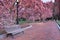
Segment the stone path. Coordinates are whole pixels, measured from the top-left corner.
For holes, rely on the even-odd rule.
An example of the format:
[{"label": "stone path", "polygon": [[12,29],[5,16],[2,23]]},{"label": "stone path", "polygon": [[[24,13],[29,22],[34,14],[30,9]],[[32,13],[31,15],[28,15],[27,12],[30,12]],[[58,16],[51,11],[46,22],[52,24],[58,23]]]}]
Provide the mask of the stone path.
[{"label": "stone path", "polygon": [[49,21],[45,23],[41,22],[43,23],[31,23],[33,27],[27,30],[26,30],[24,34],[19,34],[14,36],[14,38],[9,38],[11,37],[2,39],[3,40],[60,40],[60,30],[59,32],[57,25],[56,26],[56,22],[52,21]]}]

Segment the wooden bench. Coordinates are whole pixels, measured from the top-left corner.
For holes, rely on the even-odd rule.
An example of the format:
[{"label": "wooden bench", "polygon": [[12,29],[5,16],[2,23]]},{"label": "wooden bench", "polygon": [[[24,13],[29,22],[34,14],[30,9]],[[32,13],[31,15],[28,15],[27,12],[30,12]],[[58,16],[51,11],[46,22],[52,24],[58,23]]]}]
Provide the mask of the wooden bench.
[{"label": "wooden bench", "polygon": [[11,26],[5,26],[5,31],[7,32],[7,36],[6,34],[7,38],[8,36],[12,36],[13,38],[13,35],[20,33],[24,33],[24,29],[25,30],[32,27],[30,24],[29,26],[25,28],[21,28],[20,25],[13,25]]}]

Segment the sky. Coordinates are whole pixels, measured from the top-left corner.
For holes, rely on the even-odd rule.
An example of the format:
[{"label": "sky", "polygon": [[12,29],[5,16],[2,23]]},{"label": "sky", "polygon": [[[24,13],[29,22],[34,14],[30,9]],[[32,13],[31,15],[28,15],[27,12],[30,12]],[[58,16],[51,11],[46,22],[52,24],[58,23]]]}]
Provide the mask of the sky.
[{"label": "sky", "polygon": [[55,1],[53,0],[40,0],[44,2],[44,3],[52,1],[53,2]]}]

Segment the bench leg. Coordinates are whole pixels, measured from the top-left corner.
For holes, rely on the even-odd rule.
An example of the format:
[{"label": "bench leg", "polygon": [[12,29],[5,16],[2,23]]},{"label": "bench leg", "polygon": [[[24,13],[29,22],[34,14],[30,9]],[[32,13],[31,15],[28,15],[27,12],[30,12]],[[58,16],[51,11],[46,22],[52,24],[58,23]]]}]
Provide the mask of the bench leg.
[{"label": "bench leg", "polygon": [[6,37],[10,37],[14,38],[13,34],[12,33],[8,33],[7,35],[6,33]]},{"label": "bench leg", "polygon": [[24,34],[24,31],[21,32]]}]

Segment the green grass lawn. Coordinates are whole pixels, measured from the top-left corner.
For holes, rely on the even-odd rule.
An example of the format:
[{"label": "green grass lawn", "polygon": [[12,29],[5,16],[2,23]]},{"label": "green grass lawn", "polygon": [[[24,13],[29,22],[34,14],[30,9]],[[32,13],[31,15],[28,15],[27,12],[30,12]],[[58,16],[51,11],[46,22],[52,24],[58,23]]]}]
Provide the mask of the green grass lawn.
[{"label": "green grass lawn", "polygon": [[60,26],[60,20],[57,20],[57,22]]},{"label": "green grass lawn", "polygon": [[19,21],[19,24],[23,24],[28,22],[27,21]]}]

